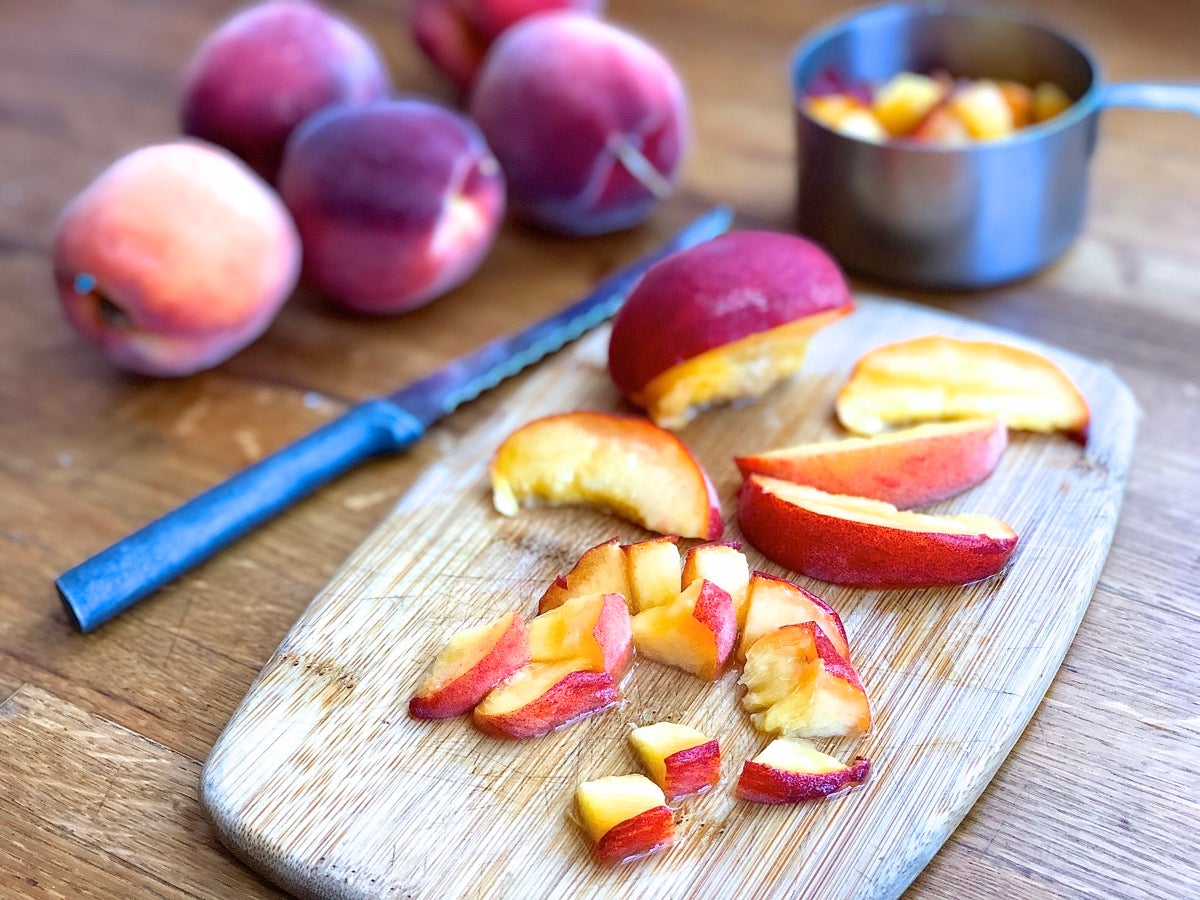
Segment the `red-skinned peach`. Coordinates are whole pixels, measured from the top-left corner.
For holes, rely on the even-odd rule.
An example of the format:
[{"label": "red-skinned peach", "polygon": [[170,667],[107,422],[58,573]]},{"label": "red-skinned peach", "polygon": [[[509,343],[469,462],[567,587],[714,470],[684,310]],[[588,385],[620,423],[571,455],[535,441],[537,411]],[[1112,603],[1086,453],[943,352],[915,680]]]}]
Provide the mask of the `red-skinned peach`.
[{"label": "red-skinned peach", "polygon": [[702,408],[736,399],[757,397],[801,368],[811,334],[853,310],[853,300],[839,267],[820,247],[798,236],[768,231],[732,232],[674,254],[656,264],[644,275],[616,315],[611,334],[608,359],[610,377],[621,392],[663,427],[681,427]]},{"label": "red-skinned peach", "polygon": [[624,673],[632,659],[631,620],[625,600],[620,594],[607,593],[572,597],[559,606],[532,619],[528,626],[530,658],[534,663],[550,662],[564,659],[583,660],[587,669],[607,672],[619,678]]},{"label": "red-skinned peach", "polygon": [[701,579],[694,582],[671,603],[650,608],[634,616],[632,622],[634,644],[640,656],[682,669],[704,680],[712,681],[719,677],[736,641],[737,627],[736,613],[729,594],[713,583]]},{"label": "red-skinned peach", "polygon": [[710,788],[719,782],[721,755],[718,741],[691,727],[670,722],[658,722],[653,724],[636,728],[629,735],[629,740],[639,759],[653,781],[661,787],[667,799],[672,801]]},{"label": "red-skinned peach", "polygon": [[672,844],[675,838],[673,815],[660,788],[642,774],[606,777],[584,782],[577,787],[575,799],[583,828],[593,842],[595,854],[599,861],[611,864],[627,861],[664,849]]},{"label": "red-skinned peach", "polygon": [[60,300],[71,323],[118,367],[158,377],[186,375],[217,365],[261,335],[295,287],[302,249],[290,217],[273,190],[226,150],[193,140],[144,147],[116,161],[70,202],[58,220],[53,248],[54,274]]},{"label": "red-skinned peach", "polygon": [[861,587],[923,587],[966,584],[994,575],[1004,566],[1016,548],[1018,537],[1007,524],[989,516],[973,514],[935,516],[897,510],[893,505],[865,498],[828,494],[809,487],[754,474],[742,484],[738,501],[738,521],[745,538],[767,558],[796,572],[828,582]]},{"label": "red-skinned peach", "polygon": [[377,47],[358,28],[314,3],[274,0],[246,8],[221,24],[198,49],[185,71],[181,115],[184,133],[227,147],[269,181],[275,179],[287,137],[300,122],[319,109],[335,104],[363,102],[387,96],[392,82]]},{"label": "red-skinned peach", "polygon": [[473,720],[482,731],[500,737],[527,738],[541,735],[568,725],[581,718],[611,708],[620,702],[621,695],[614,677],[606,671],[589,671],[585,660],[559,660],[545,663],[529,663],[488,693],[474,709]]},{"label": "red-skinned peach", "polygon": [[646,218],[658,202],[672,192],[688,139],[686,96],[676,72],[659,51],[641,39],[595,17],[561,11],[528,17],[506,30],[488,51],[471,93],[469,108],[503,167],[514,210],[527,219],[555,232],[582,235],[605,233],[634,226]]},{"label": "red-skinned peach", "polygon": [[755,759],[745,761],[735,791],[738,799],[767,804],[801,803],[833,796],[864,784],[871,773],[871,761],[859,756],[849,765],[819,751],[806,741],[786,738],[779,738],[771,742]]},{"label": "red-skinned peach", "polygon": [[627,573],[628,565],[625,550],[616,537],[585,550],[569,572],[556,577],[539,600],[537,613],[541,614],[560,606],[567,600],[574,597],[597,593],[617,593],[629,599],[630,589]]},{"label": "red-skinned peach", "polygon": [[497,163],[475,125],[457,112],[427,101],[407,99],[328,108],[305,120],[288,141],[278,181],[281,196],[294,217],[304,247],[304,277],[332,300],[356,312],[380,314],[403,312],[425,304],[456,287],[474,273],[492,246],[504,211],[504,184]]},{"label": "red-skinned peach", "polygon": [[735,611],[739,630],[745,624],[750,576],[749,563],[737,542],[711,542],[697,545],[689,549],[684,559],[681,574],[681,585],[684,589],[697,579],[705,579],[719,586],[730,595]]},{"label": "red-skinned peach", "polygon": [[410,700],[409,712],[414,718],[432,719],[456,716],[474,707],[486,693],[530,661],[530,648],[524,621],[511,611],[494,622],[473,628],[454,636],[435,660],[429,673]]},{"label": "red-skinned peach", "polygon": [[761,637],[783,626],[813,621],[833,645],[838,654],[848,660],[850,656],[847,636],[840,615],[822,599],[790,581],[765,573],[756,571],[752,574],[748,590],[748,608],[738,652],[740,658],[744,660],[750,647]]}]

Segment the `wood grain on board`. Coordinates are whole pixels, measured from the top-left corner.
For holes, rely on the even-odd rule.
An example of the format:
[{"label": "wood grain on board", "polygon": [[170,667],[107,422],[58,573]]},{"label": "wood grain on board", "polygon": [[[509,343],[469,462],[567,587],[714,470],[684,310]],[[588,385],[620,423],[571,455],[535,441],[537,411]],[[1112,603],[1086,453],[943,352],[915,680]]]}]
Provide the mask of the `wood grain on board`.
[{"label": "wood grain on board", "polygon": [[[984,512],[1007,520],[1022,538],[1013,562],[999,577],[958,589],[865,591],[797,579],[840,610],[877,718],[870,736],[826,743],[835,754],[870,756],[876,769],[865,788],[833,800],[797,807],[768,808],[732,799],[739,764],[766,744],[740,709],[735,671],[711,685],[645,660],[626,679],[624,705],[538,739],[505,742],[481,734],[464,718],[431,723],[409,719],[405,706],[426,665],[451,633],[515,607],[530,615],[536,596],[587,547],[613,536],[634,541],[646,532],[586,508],[532,509],[508,520],[492,510],[486,470],[491,451],[508,432],[534,416],[576,408],[622,409],[603,371],[606,332],[601,329],[528,374],[505,406],[432,465],[314,600],[262,671],[215,746],[204,769],[201,797],[222,839],[245,861],[291,891],[313,896],[568,896],[689,897],[752,896],[891,897],[903,892],[972,805],[1023,730],[1059,666],[1094,591],[1115,527],[1137,426],[1138,408],[1125,383],[1099,363],[1043,346],[1079,384],[1093,409],[1092,433],[1086,448],[1060,436],[1014,434],[998,469],[986,482],[935,510]],[[901,301],[863,297],[856,313],[821,333],[800,376],[755,404],[709,411],[680,434],[709,470],[730,516],[739,482],[732,455],[838,435],[831,400],[858,355],[884,342],[931,332],[1023,342],[1014,335]],[[628,727],[664,719],[688,723],[722,741],[724,780],[716,790],[678,805],[678,845],[658,856],[616,868],[596,865],[571,815],[573,791],[580,780],[638,770],[626,744]],[[746,547],[754,568],[787,574]],[[725,538],[739,539],[736,523],[729,521]]]}]

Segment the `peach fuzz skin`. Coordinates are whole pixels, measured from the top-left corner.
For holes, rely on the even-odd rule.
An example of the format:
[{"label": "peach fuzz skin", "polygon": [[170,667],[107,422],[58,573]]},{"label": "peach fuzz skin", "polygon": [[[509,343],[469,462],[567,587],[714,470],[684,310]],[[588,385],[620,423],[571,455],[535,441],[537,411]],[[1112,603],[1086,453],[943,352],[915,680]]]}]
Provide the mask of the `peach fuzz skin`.
[{"label": "peach fuzz skin", "polygon": [[70,322],[119,368],[152,376],[182,376],[216,366],[261,335],[295,287],[302,249],[291,219],[273,191],[228,151],[197,141],[179,141],[142,148],[116,161],[68,204],[57,223],[52,253],[57,291]]},{"label": "peach fuzz skin", "polygon": [[288,135],[303,120],[321,108],[338,103],[360,103],[386,96],[391,88],[391,78],[376,46],[352,24],[312,3],[278,0],[248,7],[223,22],[196,51],[185,72],[180,116],[184,133],[219,144],[231,150],[269,182],[275,179]]},{"label": "peach fuzz skin", "polygon": [[429,675],[421,684],[409,703],[409,714],[415,718],[432,719],[456,716],[471,710],[485,694],[530,661],[530,649],[525,623],[519,616],[510,613],[495,622],[463,634],[439,655]]},{"label": "peach fuzz skin", "polygon": [[407,23],[418,46],[434,65],[464,93],[471,87],[488,49],[502,32],[519,21],[537,13],[561,10],[568,10],[598,16],[604,7],[603,0],[412,0],[408,5]]},{"label": "peach fuzz skin", "polygon": [[503,215],[506,194],[500,169],[475,125],[463,115],[433,103],[412,99],[390,100],[326,109],[307,119],[290,137],[278,179],[280,194],[295,219],[304,246],[304,278],[333,301],[353,311],[369,314],[396,314],[422,306],[462,283],[477,269],[492,246]]},{"label": "peach fuzz skin", "polygon": [[490,49],[471,92],[469,108],[504,170],[514,212],[553,233],[593,235],[629,228],[644,220],[660,200],[671,194],[689,140],[685,91],[674,69],[658,50],[639,38],[593,16],[563,12],[534,15],[507,29]]}]

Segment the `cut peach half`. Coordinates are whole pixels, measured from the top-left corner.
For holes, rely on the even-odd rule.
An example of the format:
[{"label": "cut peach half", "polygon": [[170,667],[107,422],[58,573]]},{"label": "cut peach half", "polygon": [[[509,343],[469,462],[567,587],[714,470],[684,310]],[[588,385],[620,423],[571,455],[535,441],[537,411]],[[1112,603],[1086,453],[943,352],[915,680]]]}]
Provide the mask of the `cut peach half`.
[{"label": "cut peach half", "polygon": [[410,716],[425,719],[443,718],[459,715],[474,707],[488,691],[530,661],[530,650],[524,621],[514,613],[510,612],[491,622],[454,635],[437,657],[409,703]]},{"label": "cut peach half", "polygon": [[717,494],[703,467],[677,437],[644,419],[598,412],[581,411],[543,417],[518,428],[498,447],[490,468],[494,507],[503,515],[516,515],[524,503],[585,504],[606,510],[658,533],[713,540],[720,537],[723,526]]},{"label": "cut peach half", "polygon": [[732,650],[737,633],[736,616],[729,594],[715,584],[702,579],[694,582],[672,603],[647,609],[633,617],[632,627],[634,644],[639,654],[649,659],[679,668],[707,681],[715,680],[720,674]]},{"label": "cut peach half", "polygon": [[801,803],[833,796],[866,783],[871,771],[870,760],[859,756],[849,765],[818,750],[810,742],[789,738],[777,738],[752,760],[745,761],[734,794],[740,799],[767,804]]},{"label": "cut peach half", "polygon": [[541,735],[565,726],[583,717],[611,708],[620,702],[621,695],[614,677],[606,671],[589,671],[587,660],[559,660],[552,662],[527,664],[487,694],[474,710],[472,719],[480,729],[495,736],[525,738]]},{"label": "cut peach half", "polygon": [[871,714],[867,695],[855,670],[837,651],[819,627],[812,622],[783,626],[760,638],[749,649],[740,682],[748,689],[742,700],[755,728],[773,736],[812,738],[862,735],[870,729]]},{"label": "cut peach half", "polygon": [[716,584],[729,594],[733,603],[739,629],[743,626],[746,614],[748,585],[750,580],[749,563],[736,542],[700,544],[690,548],[685,557],[681,577],[681,587],[686,588],[699,579],[704,579]]},{"label": "cut peach half", "polygon": [[1005,423],[993,417],[929,423],[868,438],[858,437],[800,445],[734,458],[742,475],[760,474],[808,485],[828,493],[860,496],[885,501],[903,509],[927,505],[952,497],[982,482],[993,472],[1008,443]]},{"label": "cut peach half", "polygon": [[994,575],[1005,566],[1017,546],[1018,538],[1009,525],[996,518],[982,514],[930,515],[897,510],[893,505],[867,498],[829,494],[806,486],[754,474],[741,487],[738,502],[738,522],[747,541],[772,561],[801,574],[827,582],[862,587],[922,587],[966,584]]},{"label": "cut peach half", "polygon": [[571,598],[558,607],[533,618],[528,625],[529,656],[533,663],[542,663],[568,659],[583,663],[582,667],[594,671],[605,671],[619,678],[627,668],[632,658],[631,620],[624,598],[618,594],[594,594]]},{"label": "cut peach half", "polygon": [[838,419],[848,430],[863,435],[879,434],[892,426],[939,420],[985,417],[999,417],[1010,429],[1040,432],[1064,432],[1080,442],[1085,442],[1090,421],[1089,406],[1076,385],[1058,365],[1040,353],[1003,343],[967,340],[938,335],[931,335],[882,346],[862,356],[835,400]]},{"label": "cut peach half", "polygon": [[839,655],[846,659],[850,658],[847,636],[840,615],[822,599],[790,581],[761,572],[755,572],[750,579],[748,609],[738,653],[740,658],[744,660],[749,649],[759,638],[783,626],[805,622],[814,622],[832,644]]},{"label": "cut peach half", "polygon": [[670,722],[659,722],[636,728],[629,733],[629,740],[636,754],[652,780],[662,789],[667,799],[671,801],[710,788],[720,780],[720,750],[718,741],[689,726]]},{"label": "cut peach half", "polygon": [[666,848],[675,842],[675,833],[673,816],[662,790],[644,775],[631,774],[605,777],[583,782],[576,789],[575,800],[583,829],[593,843],[597,860],[606,863],[618,863],[641,857]]}]

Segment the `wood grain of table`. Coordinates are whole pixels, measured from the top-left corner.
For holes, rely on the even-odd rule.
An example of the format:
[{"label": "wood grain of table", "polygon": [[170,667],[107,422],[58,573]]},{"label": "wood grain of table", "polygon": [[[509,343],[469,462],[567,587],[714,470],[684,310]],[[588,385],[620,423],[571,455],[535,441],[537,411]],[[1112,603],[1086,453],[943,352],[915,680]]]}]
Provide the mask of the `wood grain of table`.
[{"label": "wood grain of table", "polygon": [[[198,776],[206,754],[258,671],[309,601],[426,466],[506,398],[505,386],[454,414],[409,453],[363,466],[90,636],[72,631],[52,587],[56,575],[156,516],[366,397],[385,391],[490,338],[541,316],[715,201],[734,205],[740,227],[793,228],[794,162],[786,66],[798,37],[853,4],[804,0],[611,0],[609,17],[653,39],[676,63],[692,97],[695,144],[679,191],[646,225],[622,234],[580,241],[551,237],[509,223],[476,278],[423,310],[383,320],[349,317],[302,287],[262,339],[211,373],[159,382],[118,374],[69,328],[56,303],[47,257],[56,215],[69,198],[118,155],[175,136],[179,71],[204,35],[239,4],[222,0],[5,0],[0,6],[0,701],[0,897],[269,897],[277,893],[219,846],[197,803]],[[1052,343],[1110,365],[1136,393],[1143,415],[1119,525],[1106,567],[1078,635],[1042,704],[994,781],[909,891],[911,897],[1179,897],[1200,895],[1195,823],[1200,817],[1200,657],[1200,261],[1200,118],[1113,109],[1103,115],[1086,224],[1077,244],[1053,267],[1021,283],[974,294],[925,294],[856,282]],[[1043,0],[1002,4],[1073,31],[1093,49],[1109,81],[1200,81],[1200,7],[1192,0],[1162,0],[1150,7],[1111,0]],[[332,4],[372,34],[387,57],[397,86],[450,102],[451,93],[413,48],[397,0],[351,0]]]}]

